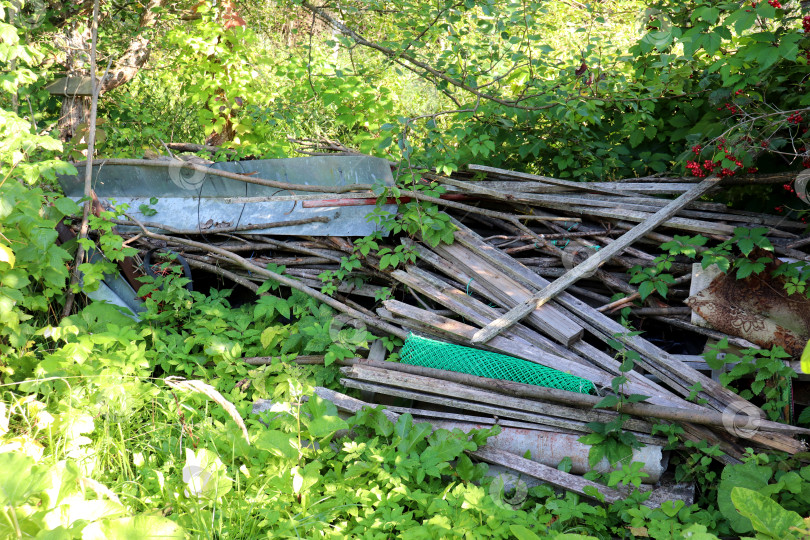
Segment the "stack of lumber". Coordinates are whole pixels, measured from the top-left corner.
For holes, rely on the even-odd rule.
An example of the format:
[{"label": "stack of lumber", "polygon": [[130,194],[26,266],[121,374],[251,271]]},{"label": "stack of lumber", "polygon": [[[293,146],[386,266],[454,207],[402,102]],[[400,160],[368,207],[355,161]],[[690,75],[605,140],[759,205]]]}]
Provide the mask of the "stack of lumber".
[{"label": "stack of lumber", "polygon": [[[454,243],[433,245],[418,236],[392,235],[379,248],[404,246],[415,255],[415,262],[391,268],[370,252],[330,296],[321,292],[323,272],[340,268],[341,260],[354,252],[353,238],[257,235],[246,229],[201,234],[157,234],[154,227],[143,227],[132,244],[144,249],[167,248],[182,254],[193,268],[213,272],[254,291],[268,277],[324,302],[377,335],[407,338],[410,333],[502,354],[551,367],[592,381],[602,395],[611,394],[614,378],[624,376],[621,393],[649,396],[645,403],[623,404],[621,413],[633,416],[624,427],[653,444],[652,421],[678,423],[683,429],[681,439],[719,445],[725,454],[720,459],[732,464],[741,459],[747,446],[797,453],[806,447],[798,437],[810,431],[767,420],[762,410],[685,362],[680,351],[669,352],[619,323],[617,310],[631,306],[633,323],[643,329],[648,325],[667,326],[686,339],[726,338],[745,348],[747,340],[691,324],[689,309],[682,302],[688,295],[692,261],[676,260],[671,270],[677,276],[666,297],[640,302],[626,270],[652,266],[660,245],[678,235],[702,234],[714,242],[730,238],[737,227],[766,227],[776,255],[810,262],[804,224],[773,216],[735,210],[699,199],[722,188],[723,179],[643,178],[617,182],[574,182],[476,165],[453,177],[424,174],[423,182],[447,188],[442,198],[403,189],[400,196],[438,205],[452,218]],[[346,387],[418,401],[435,407],[577,433],[588,432],[587,422],[614,420],[616,411],[593,409],[598,397],[392,363],[376,359],[344,365],[342,382]],[[625,373],[615,343],[636,357],[634,368]],[[369,205],[360,190],[344,201],[327,201],[333,204]],[[285,266],[283,273],[267,269],[269,265]],[[389,300],[379,299],[390,288]],[[617,292],[626,297],[615,302]]]}]

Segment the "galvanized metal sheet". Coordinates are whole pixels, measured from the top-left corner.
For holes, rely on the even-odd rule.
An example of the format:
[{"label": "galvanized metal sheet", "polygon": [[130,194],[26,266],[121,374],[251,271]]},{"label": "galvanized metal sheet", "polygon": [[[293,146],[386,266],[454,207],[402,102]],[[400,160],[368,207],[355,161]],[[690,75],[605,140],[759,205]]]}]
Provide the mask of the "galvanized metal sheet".
[{"label": "galvanized metal sheet", "polygon": [[[286,196],[297,194],[312,196],[312,192],[282,190],[221,177],[193,170],[177,160],[164,167],[135,165],[97,165],[93,167],[93,189],[102,202],[127,203],[131,214],[137,219],[161,223],[173,228],[198,230],[203,233],[211,227],[226,227],[281,222],[317,217],[329,218],[328,222],[297,225],[250,231],[255,234],[331,236],[364,236],[378,230],[377,225],[366,220],[375,206],[329,206],[304,208],[300,202],[288,201],[229,203],[228,198]],[[388,162],[368,156],[315,156],[311,157],[214,163],[210,168],[301,185],[344,186],[355,184],[378,184],[393,185],[393,179]],[[83,196],[84,166],[77,164],[78,176],[60,176],[59,181],[67,197],[77,200]],[[145,216],[139,208],[144,203],[156,211],[155,215]],[[396,211],[395,205],[384,205],[386,211]],[[159,199],[156,205],[149,204],[152,197]]]}]

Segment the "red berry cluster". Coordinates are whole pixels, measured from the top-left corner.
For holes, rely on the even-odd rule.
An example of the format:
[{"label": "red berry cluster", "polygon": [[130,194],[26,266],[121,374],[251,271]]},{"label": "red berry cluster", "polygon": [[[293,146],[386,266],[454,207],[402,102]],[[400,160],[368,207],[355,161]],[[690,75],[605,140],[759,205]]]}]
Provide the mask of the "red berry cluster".
[{"label": "red berry cluster", "polygon": [[791,124],[798,124],[802,122],[803,120],[803,116],[799,113],[793,113],[787,118],[787,122]]},{"label": "red berry cluster", "polygon": [[803,17],[802,21],[803,29],[804,33],[810,33],[810,15],[808,15]]},{"label": "red berry cluster", "polygon": [[776,212],[781,213],[784,211],[784,207],[782,206],[778,206],[774,207],[774,209]]},{"label": "red berry cluster", "polygon": [[780,4],[779,0],[769,0],[768,3],[773,7],[778,9],[783,7],[782,6],[781,3]]},{"label": "red berry cluster", "polygon": [[697,161],[687,161],[686,168],[691,172],[693,176],[701,178],[705,177],[712,173],[718,166],[720,162],[714,162],[707,159],[702,164]]},{"label": "red berry cluster", "polygon": [[731,114],[736,114],[741,111],[738,107],[733,104],[729,102],[728,101],[725,105],[717,107],[717,110],[727,109]]},{"label": "red berry cluster", "polygon": [[783,185],[783,189],[788,192],[791,193],[795,193],[793,186],[789,183]]},{"label": "red berry cluster", "polygon": [[[724,167],[720,168],[721,162],[707,159],[701,163],[699,159],[686,161],[686,167],[693,176],[700,178],[706,177],[710,174],[716,174],[721,177],[733,176],[737,171]],[[717,146],[717,150],[722,151],[725,155],[725,159],[734,163],[736,168],[742,168],[743,164],[741,160],[735,157],[732,153],[730,149],[726,147],[726,139],[719,139]],[[699,144],[692,147],[693,153],[698,157],[702,149]],[[747,169],[747,173],[756,173],[758,169],[754,166]],[[767,146],[767,141],[763,141],[763,147]],[[747,139],[749,142],[753,142],[748,136]]]}]

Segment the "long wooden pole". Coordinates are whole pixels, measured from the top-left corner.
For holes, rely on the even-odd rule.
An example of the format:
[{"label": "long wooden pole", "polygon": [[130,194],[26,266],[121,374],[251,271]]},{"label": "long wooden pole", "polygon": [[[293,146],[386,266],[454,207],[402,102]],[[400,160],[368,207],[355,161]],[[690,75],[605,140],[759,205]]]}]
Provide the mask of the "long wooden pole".
[{"label": "long wooden pole", "polygon": [[546,287],[499,318],[493,321],[476,333],[470,341],[474,344],[485,343],[504,330],[512,326],[590,272],[595,270],[603,263],[616,255],[659,225],[672,217],[681,209],[720,183],[722,179],[712,175],[686,192],[619,238],[564,274]]},{"label": "long wooden pole", "polygon": [[75,289],[80,281],[81,273],[79,268],[85,255],[85,249],[82,241],[87,238],[89,230],[89,216],[92,204],[91,194],[92,190],[92,169],[96,130],[98,97],[101,87],[100,82],[97,78],[97,48],[98,32],[99,0],[95,0],[93,7],[90,56],[91,62],[92,99],[88,125],[87,146],[87,155],[85,172],[84,195],[85,200],[77,250],[71,280],[62,314],[63,318],[69,316],[72,310],[75,294]]},{"label": "long wooden pole", "polygon": [[[498,379],[494,379],[467,374],[395,362],[372,360],[361,358],[349,358],[334,362],[339,365],[348,366],[360,365],[412,374],[466,385],[507,395],[554,402],[579,407],[591,408],[600,401],[601,397]],[[743,413],[728,415],[709,410],[701,410],[655,405],[644,403],[627,403],[604,409],[617,411],[643,418],[655,418],[676,422],[683,422],[730,429],[739,428],[750,428],[751,418]],[[810,429],[798,427],[762,419],[756,419],[758,428],[763,431],[797,434],[810,434]],[[321,358],[299,357],[300,364],[322,363]],[[265,357],[243,359],[253,365],[258,365]],[[267,362],[273,361],[268,357]]]}]

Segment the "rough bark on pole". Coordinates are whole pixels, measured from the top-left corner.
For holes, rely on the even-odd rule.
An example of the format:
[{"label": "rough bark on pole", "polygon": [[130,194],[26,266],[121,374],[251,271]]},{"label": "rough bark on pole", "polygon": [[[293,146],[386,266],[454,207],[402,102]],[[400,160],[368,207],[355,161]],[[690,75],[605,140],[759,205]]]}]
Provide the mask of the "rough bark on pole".
[{"label": "rough bark on pole", "polygon": [[612,243],[570,270],[526,301],[520,304],[476,333],[471,340],[474,344],[485,342],[522,319],[530,313],[545,303],[590,272],[597,269],[601,263],[618,254],[625,248],[673,216],[690,202],[696,199],[720,183],[722,179],[712,176],[704,180],[632,229]]},{"label": "rough bark on pole", "polygon": [[72,309],[75,295],[75,287],[79,284],[81,272],[79,268],[85,255],[85,250],[81,241],[87,238],[89,230],[89,216],[92,204],[91,195],[92,169],[96,130],[97,107],[100,85],[96,77],[97,61],[98,22],[99,12],[99,0],[95,0],[93,8],[91,51],[92,97],[87,140],[87,159],[86,163],[84,192],[85,202],[83,208],[83,213],[79,235],[79,240],[70,284],[62,314],[63,318],[69,316]]}]

